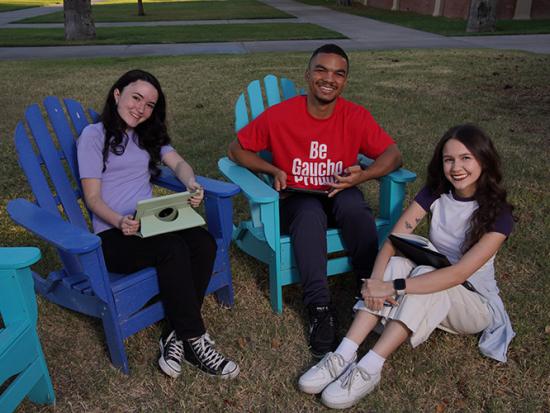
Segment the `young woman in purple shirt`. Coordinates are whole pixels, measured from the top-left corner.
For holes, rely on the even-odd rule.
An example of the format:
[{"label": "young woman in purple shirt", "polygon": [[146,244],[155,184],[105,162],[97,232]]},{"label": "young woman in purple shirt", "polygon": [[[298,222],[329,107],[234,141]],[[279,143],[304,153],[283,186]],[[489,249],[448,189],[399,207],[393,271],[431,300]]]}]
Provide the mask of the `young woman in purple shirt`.
[{"label": "young woman in purple shirt", "polygon": [[172,170],[189,191],[196,191],[190,202],[195,208],[199,205],[204,195],[191,167],[171,146],[165,122],[166,114],[166,100],[158,80],[152,74],[139,70],[133,70],[124,74],[110,89],[101,116],[101,122],[86,127],[77,141],[77,151],[80,176],[86,204],[93,215],[92,220],[94,230],[102,240],[102,248],[107,268],[115,273],[131,273],[150,266],[157,269],[160,293],[171,332],[165,337],[161,337],[159,365],[164,373],[177,378],[181,373],[181,365],[184,361],[211,375],[223,378],[235,378],[239,373],[239,366],[216,350],[205,328],[201,315],[201,308],[212,271],[217,248],[213,237],[203,228],[198,227],[146,238],[135,236],[140,224],[132,218],[138,201],[152,197],[151,177],[159,174],[158,164],[162,162]]},{"label": "young woman in purple shirt", "polygon": [[[396,223],[393,233],[411,233],[427,215],[430,220],[429,238],[438,251],[446,255],[452,266],[438,269],[428,266],[417,266],[406,258],[397,256],[391,241],[386,241],[377,257],[371,277],[363,282],[362,297],[355,306],[356,316],[344,339],[333,353],[329,353],[299,378],[299,388],[306,393],[322,393],[322,403],[333,408],[344,408],[352,406],[379,384],[385,360],[407,339],[414,348],[425,341],[436,328],[457,334],[481,334],[479,348],[484,355],[505,363],[507,347],[514,335],[509,318],[504,308],[495,280],[494,258],[513,228],[512,206],[507,202],[506,193],[501,184],[500,160],[492,142],[482,130],[473,125],[461,125],[450,129],[437,144],[429,166],[426,185]],[[372,349],[357,362],[357,348],[379,323],[384,325],[384,331]]]}]

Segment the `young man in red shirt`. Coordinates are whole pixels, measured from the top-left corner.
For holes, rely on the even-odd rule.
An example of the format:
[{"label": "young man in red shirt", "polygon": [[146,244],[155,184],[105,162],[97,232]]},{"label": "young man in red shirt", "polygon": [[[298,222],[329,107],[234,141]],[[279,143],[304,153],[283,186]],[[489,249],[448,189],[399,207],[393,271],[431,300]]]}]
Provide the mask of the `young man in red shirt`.
[{"label": "young man in red shirt", "polygon": [[[334,349],[337,342],[337,326],[326,275],[327,262],[326,230],[328,225],[341,228],[344,243],[358,280],[370,276],[377,251],[377,233],[372,213],[357,185],[386,174],[401,166],[401,155],[394,141],[376,122],[366,109],[340,97],[347,82],[349,70],[349,58],[338,45],[328,44],[314,50],[304,76],[308,86],[308,96],[298,96],[266,109],[263,113],[238,132],[237,137],[229,146],[229,158],[255,172],[269,173],[273,178],[276,191],[284,191],[288,188],[298,188],[329,191],[327,195],[298,192],[282,192],[280,202],[281,232],[290,234],[303,289],[304,303],[308,308],[310,317],[309,334],[310,348],[314,356],[320,357]],[[359,153],[376,160],[367,170],[356,164]],[[262,150],[269,150],[273,156],[273,163],[269,163],[256,154]]]}]

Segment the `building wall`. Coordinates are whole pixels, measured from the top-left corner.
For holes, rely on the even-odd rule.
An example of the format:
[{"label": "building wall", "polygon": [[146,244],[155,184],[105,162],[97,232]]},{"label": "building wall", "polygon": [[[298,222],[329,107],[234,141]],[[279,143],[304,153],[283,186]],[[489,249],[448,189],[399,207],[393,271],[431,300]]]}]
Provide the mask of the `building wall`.
[{"label": "building wall", "polygon": [[443,11],[442,12],[442,16],[453,18],[457,18],[466,19],[468,15],[469,8],[469,4],[470,4],[469,0],[454,0],[448,1],[444,1]]},{"label": "building wall", "polygon": [[391,10],[393,2],[392,0],[367,0],[367,3],[369,7],[371,6],[376,8],[387,9]]},{"label": "building wall", "polygon": [[415,12],[421,14],[425,14],[430,15],[433,13],[435,0],[400,0],[399,5],[400,11],[410,11]]},{"label": "building wall", "polygon": [[512,19],[514,15],[515,10],[516,0],[500,0],[498,1],[497,2],[497,19]]},{"label": "building wall", "polygon": [[[442,16],[453,18],[467,19],[470,5],[470,0],[442,0],[443,3]],[[435,0],[400,0],[399,4],[401,11],[410,11],[427,15],[432,15],[434,10]],[[514,15],[516,2],[522,0],[499,0],[497,3],[497,19],[512,19]],[[532,0],[531,18],[550,18],[550,0]],[[393,0],[367,0],[368,6],[390,10],[393,4]]]},{"label": "building wall", "polygon": [[546,18],[550,18],[550,1],[546,0],[533,0],[532,3],[531,14],[532,18],[541,18],[539,19]]}]

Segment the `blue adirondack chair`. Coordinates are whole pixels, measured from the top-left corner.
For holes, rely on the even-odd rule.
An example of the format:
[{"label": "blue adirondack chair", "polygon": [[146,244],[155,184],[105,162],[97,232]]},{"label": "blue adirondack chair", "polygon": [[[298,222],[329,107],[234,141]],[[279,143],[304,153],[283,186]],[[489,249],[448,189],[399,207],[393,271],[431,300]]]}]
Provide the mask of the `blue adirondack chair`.
[{"label": "blue adirondack chair", "polygon": [[[23,122],[16,125],[15,142],[20,164],[28,180],[38,205],[23,199],[10,200],[7,208],[11,218],[17,223],[55,247],[63,265],[61,269],[51,272],[46,279],[33,272],[36,291],[47,299],[64,307],[98,318],[102,320],[112,363],[126,373],[130,372],[123,340],[144,328],[164,318],[164,311],[160,301],[148,304],[159,292],[155,268],[147,268],[129,275],[110,273],[106,270],[99,237],[91,233],[79,202],[82,194],[77,164],[75,139],[89,122],[81,105],[74,100],[64,99],[65,107],[73,125],[73,132],[58,97],[47,97],[43,102],[60,149],[55,146],[39,106],[35,104],[28,107],[25,113],[26,121],[39,154],[35,153]],[[239,192],[239,188],[232,184],[197,176],[197,180],[205,189],[205,211],[209,230],[216,240],[218,249],[211,281],[206,294],[215,293],[218,300],[225,306],[232,306],[234,302],[231,272],[228,251],[231,240],[232,222],[232,197]],[[154,184],[176,191],[185,190],[184,186],[166,168]],[[96,112],[89,110],[92,120],[98,116]],[[45,175],[47,169],[52,189]]]},{"label": "blue adirondack chair", "polygon": [[[239,248],[248,254],[269,265],[269,284],[271,304],[274,311],[282,313],[282,287],[296,282],[300,280],[292,250],[289,236],[280,234],[279,217],[279,193],[272,188],[270,177],[258,176],[247,169],[239,166],[226,157],[219,160],[218,166],[223,175],[240,186],[250,205],[250,219],[238,223],[233,232],[233,238]],[[379,179],[380,184],[379,195],[379,216],[375,219],[381,244],[401,214],[405,194],[406,184],[415,180],[417,175],[407,170],[399,169]],[[239,130],[264,111],[265,106],[262,91],[262,82],[255,80],[248,85],[246,96],[244,92],[238,97],[235,107],[235,131]],[[279,79],[273,75],[267,75],[263,80],[263,88],[267,107],[274,105],[299,94],[292,80],[284,78]],[[351,259],[346,256],[337,256],[328,260],[327,275],[331,276],[351,271]],[[329,254],[345,251],[339,229],[332,228],[327,231],[327,245]],[[358,162],[368,165],[374,161],[360,155]],[[271,153],[264,151],[259,155],[271,162]]]},{"label": "blue adirondack chair", "polygon": [[[36,329],[37,317],[37,307],[30,268],[29,267],[40,259],[40,251],[33,247],[22,247],[18,248],[0,248],[0,312],[4,326],[0,325],[0,390],[0,412],[7,413],[14,411],[24,398],[28,396],[33,402],[43,404],[51,404],[55,402],[55,395]],[[10,377],[15,378],[6,387],[2,386]]]}]

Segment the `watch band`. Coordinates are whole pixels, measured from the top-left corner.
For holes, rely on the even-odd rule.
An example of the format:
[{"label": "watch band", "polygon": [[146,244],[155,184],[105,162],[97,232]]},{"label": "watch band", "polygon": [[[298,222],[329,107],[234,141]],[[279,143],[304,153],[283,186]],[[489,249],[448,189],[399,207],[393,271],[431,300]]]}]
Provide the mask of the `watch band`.
[{"label": "watch band", "polygon": [[406,283],[405,279],[399,278],[401,279],[394,279],[393,282],[393,287],[396,292],[396,293],[398,296],[402,296],[406,294]]}]

